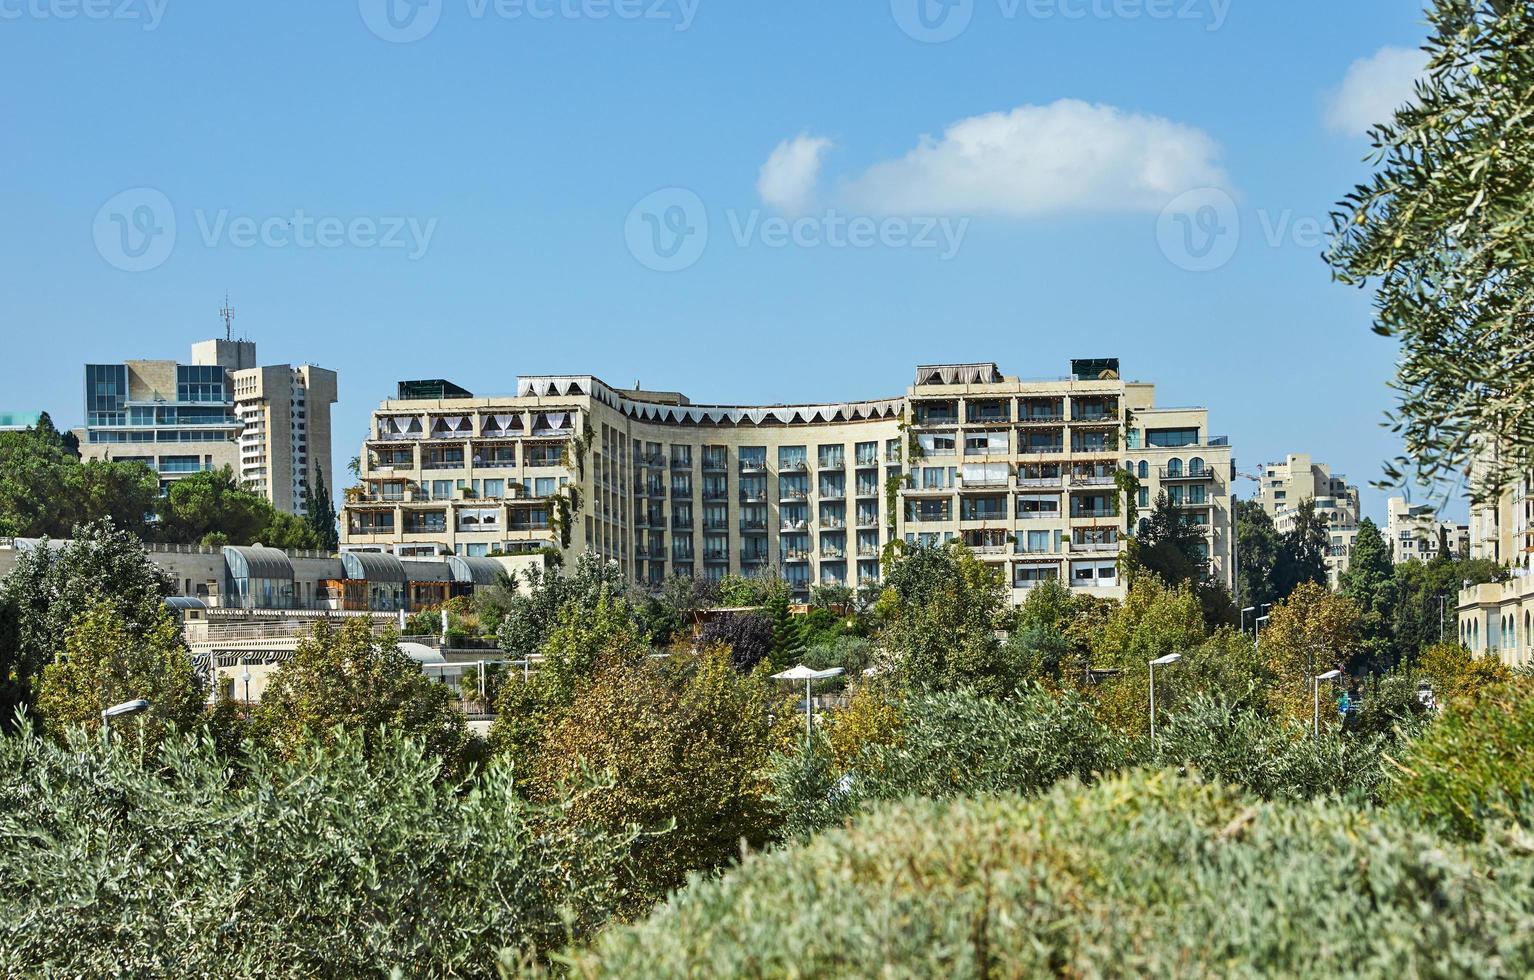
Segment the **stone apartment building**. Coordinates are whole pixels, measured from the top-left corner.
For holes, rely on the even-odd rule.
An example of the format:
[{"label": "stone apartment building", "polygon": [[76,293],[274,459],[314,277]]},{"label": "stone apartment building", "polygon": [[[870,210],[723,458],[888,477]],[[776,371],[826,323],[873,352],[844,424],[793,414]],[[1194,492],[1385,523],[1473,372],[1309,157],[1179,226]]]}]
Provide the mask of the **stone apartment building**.
[{"label": "stone apartment building", "polygon": [[1117,567],[1126,529],[1115,475],[1122,467],[1137,475],[1142,512],[1163,492],[1205,535],[1212,576],[1228,586],[1232,580],[1229,441],[1210,435],[1206,409],[1156,407],[1154,385],[1121,380],[1117,359],[1074,361],[1070,376],[1033,382],[1003,375],[995,364],[926,365],[902,395],[885,399],[808,405],[727,406],[694,404],[681,393],[617,389],[591,376],[520,377],[514,396],[477,397],[447,382],[407,382],[374,413],[358,485],[346,490],[342,550],[385,551],[399,556],[531,554],[552,547],[568,559],[588,550],[619,563],[632,582],[655,587],[670,573],[711,577],[776,568],[801,595],[817,584],[858,586],[879,581],[881,555],[891,541],[933,545],[958,538],[1002,572],[1018,602],[1036,583],[1053,579],[1102,596],[1123,594]]},{"label": "stone apartment building", "polygon": [[1293,531],[1298,508],[1307,500],[1314,504],[1317,517],[1328,525],[1329,544],[1326,559],[1331,587],[1336,589],[1342,575],[1348,568],[1361,514],[1359,488],[1349,484],[1342,474],[1333,475],[1327,465],[1315,463],[1309,454],[1289,454],[1284,461],[1265,464],[1259,470],[1260,483],[1258,501],[1265,512],[1274,520],[1277,531],[1281,534]]}]

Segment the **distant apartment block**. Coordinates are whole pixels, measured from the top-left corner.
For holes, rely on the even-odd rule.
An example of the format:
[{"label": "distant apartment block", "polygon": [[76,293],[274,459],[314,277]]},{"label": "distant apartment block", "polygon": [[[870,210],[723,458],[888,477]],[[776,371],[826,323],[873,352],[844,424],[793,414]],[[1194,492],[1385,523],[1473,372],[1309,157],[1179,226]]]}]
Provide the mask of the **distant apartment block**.
[{"label": "distant apartment block", "polygon": [[1388,502],[1388,520],[1386,535],[1390,545],[1392,561],[1397,564],[1409,561],[1430,561],[1444,554],[1453,557],[1468,554],[1470,546],[1470,525],[1439,521],[1435,508],[1427,505],[1411,505],[1402,497],[1392,497]]},{"label": "distant apartment block", "polygon": [[1313,502],[1317,517],[1327,525],[1329,542],[1326,559],[1331,586],[1336,589],[1342,575],[1349,567],[1352,548],[1356,539],[1361,510],[1359,488],[1349,484],[1343,474],[1333,475],[1327,465],[1314,463],[1310,454],[1290,454],[1281,462],[1264,464],[1260,469],[1260,484],[1258,500],[1264,511],[1272,518],[1280,534],[1294,530],[1297,511],[1305,501]]},{"label": "distant apartment block", "polygon": [[336,401],[336,373],[309,365],[258,367],[255,343],[245,340],[211,340],[194,344],[189,365],[167,360],[137,360],[116,364],[90,364],[85,367],[85,424],[78,434],[83,458],[144,462],[160,476],[162,489],[187,474],[230,467],[243,484],[261,493],[279,509],[302,514],[306,487],[313,486],[321,468],[328,487],[337,483],[331,469],[331,407]]},{"label": "distant apartment block", "polygon": [[1232,575],[1229,491],[1232,463],[1229,441],[1211,436],[1204,408],[1156,408],[1153,385],[1120,380],[1118,360],[1073,361],[1071,376],[1036,382],[1004,376],[995,364],[923,365],[903,395],[882,400],[805,405],[733,406],[695,405],[679,393],[617,389],[591,376],[536,376],[519,378],[515,396],[477,397],[447,382],[407,382],[374,413],[359,484],[346,490],[342,550],[389,552],[399,557],[517,555],[553,548],[569,560],[589,550],[618,563],[634,583],[654,587],[670,573],[710,578],[775,568],[801,595],[817,584],[856,586],[879,582],[881,553],[893,541],[929,546],[959,539],[1002,573],[1018,601],[1036,584],[1053,579],[1094,594],[1122,595],[1118,564],[1127,526],[1115,477],[1121,466],[1139,478],[1140,519],[1162,492],[1203,535],[1212,577],[1228,586]]}]

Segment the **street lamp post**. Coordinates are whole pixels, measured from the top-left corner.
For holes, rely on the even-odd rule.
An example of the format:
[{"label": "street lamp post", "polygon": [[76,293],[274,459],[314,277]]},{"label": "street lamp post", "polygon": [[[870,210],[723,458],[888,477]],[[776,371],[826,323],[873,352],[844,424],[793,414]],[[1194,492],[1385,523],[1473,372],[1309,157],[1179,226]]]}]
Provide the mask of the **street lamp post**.
[{"label": "street lamp post", "polygon": [[1319,686],[1321,682],[1334,680],[1342,675],[1342,670],[1333,669],[1313,677],[1313,736],[1319,740]]},{"label": "street lamp post", "polygon": [[1254,646],[1260,647],[1260,631],[1262,624],[1269,620],[1271,616],[1265,615],[1257,618],[1254,622]]},{"label": "street lamp post", "polygon": [[109,746],[111,742],[111,724],[113,720],[139,714],[149,709],[151,703],[143,698],[111,706],[101,712],[104,742]]},{"label": "street lamp post", "polygon": [[1155,740],[1156,709],[1155,700],[1155,672],[1157,667],[1169,666],[1183,658],[1181,653],[1173,653],[1148,662],[1150,688],[1149,690],[1150,728],[1150,740],[1153,747]]}]

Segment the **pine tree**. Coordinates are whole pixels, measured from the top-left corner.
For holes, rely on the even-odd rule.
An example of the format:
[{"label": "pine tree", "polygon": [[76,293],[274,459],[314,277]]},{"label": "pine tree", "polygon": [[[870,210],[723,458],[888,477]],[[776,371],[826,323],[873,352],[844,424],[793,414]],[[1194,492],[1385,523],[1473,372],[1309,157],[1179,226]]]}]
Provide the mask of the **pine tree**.
[{"label": "pine tree", "polygon": [[1386,669],[1400,659],[1391,628],[1398,592],[1394,568],[1387,543],[1374,522],[1367,517],[1361,520],[1350,554],[1349,568],[1340,578],[1340,592],[1357,603],[1363,613],[1360,624],[1362,650],[1355,657],[1366,662],[1351,662],[1350,668]]},{"label": "pine tree", "polygon": [[785,670],[801,662],[806,651],[802,623],[790,612],[787,594],[779,593],[772,596],[767,603],[767,610],[772,623],[772,643],[769,659],[775,671]]},{"label": "pine tree", "polygon": [[305,502],[306,520],[319,538],[322,550],[334,552],[339,548],[338,522],[332,499],[324,480],[322,467],[317,466],[315,484],[305,489]]}]

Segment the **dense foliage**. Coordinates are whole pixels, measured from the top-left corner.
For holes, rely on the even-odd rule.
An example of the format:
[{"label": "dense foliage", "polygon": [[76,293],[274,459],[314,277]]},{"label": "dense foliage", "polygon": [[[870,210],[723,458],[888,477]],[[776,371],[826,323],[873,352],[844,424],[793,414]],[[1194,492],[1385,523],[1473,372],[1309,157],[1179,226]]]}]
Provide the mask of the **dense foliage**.
[{"label": "dense foliage", "polygon": [[174,737],[142,761],[136,751],[107,751],[81,731],[61,743],[22,736],[0,737],[0,973],[9,976],[381,976],[396,968],[409,977],[486,976],[498,960],[517,962],[587,936],[610,916],[622,897],[619,875],[629,835],[610,835],[571,818],[566,800],[544,807],[528,804],[515,792],[510,770],[494,766],[468,788],[442,783],[438,759],[393,736],[365,745],[360,735],[342,735],[327,747],[307,743],[285,760],[262,753],[231,762],[207,742]]},{"label": "dense foliage", "polygon": [[44,667],[36,703],[50,733],[61,738],[70,727],[97,733],[103,724],[101,714],[108,707],[139,699],[148,700],[150,708],[134,719],[117,723],[114,734],[128,745],[156,745],[171,728],[194,729],[203,719],[206,690],[195,674],[177,621],[166,611],[141,631],[135,630],[113,606],[102,601],[79,616],[70,626],[57,659]]},{"label": "dense foliage", "polygon": [[1442,717],[1402,753],[1386,796],[1429,826],[1444,834],[1466,839],[1478,839],[1499,821],[1510,821],[1534,829],[1534,693],[1525,681],[1520,685],[1505,684],[1478,691],[1475,697],[1453,699]]},{"label": "dense foliage", "polygon": [[274,670],[252,720],[258,737],[281,756],[297,756],[314,743],[329,744],[354,733],[365,747],[386,744],[391,737],[416,737],[450,774],[462,764],[468,739],[463,715],[454,707],[447,688],[428,679],[414,661],[400,651],[393,632],[375,637],[367,620],[351,619],[338,629],[322,622],[298,644],[292,659]]},{"label": "dense foliage", "polygon": [[46,540],[22,554],[0,589],[0,609],[4,610],[5,633],[0,638],[0,707],[8,723],[16,706],[31,703],[43,668],[54,660],[77,617],[104,605],[120,618],[124,629],[132,636],[146,636],[162,619],[164,599],[176,591],[167,574],[148,560],[141,542],[128,531],[103,522],[80,527],[72,540],[58,547]]},{"label": "dense foliage", "polygon": [[1133,773],[1086,788],[1070,782],[1031,802],[1009,794],[956,801],[916,801],[874,810],[846,829],[826,832],[801,848],[754,855],[722,880],[696,882],[647,921],[606,931],[575,963],[578,976],[1250,976],[1513,976],[1534,971],[1534,861],[1519,843],[1454,846],[1392,818],[1347,805],[1264,803],[1239,791],[1162,773]]}]

